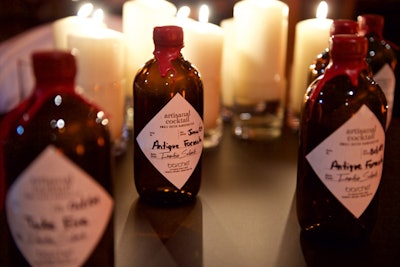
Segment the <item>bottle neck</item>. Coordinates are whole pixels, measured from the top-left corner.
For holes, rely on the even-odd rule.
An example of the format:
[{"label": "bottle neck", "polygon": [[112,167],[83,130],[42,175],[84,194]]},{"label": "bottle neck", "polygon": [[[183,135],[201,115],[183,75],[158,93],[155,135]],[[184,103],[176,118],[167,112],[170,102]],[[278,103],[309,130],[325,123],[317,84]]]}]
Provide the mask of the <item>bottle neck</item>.
[{"label": "bottle neck", "polygon": [[335,65],[340,65],[344,67],[351,68],[359,66],[362,67],[366,65],[365,56],[355,57],[351,55],[349,56],[343,56],[337,57],[331,56],[330,63],[330,64]]},{"label": "bottle neck", "polygon": [[344,75],[348,76],[353,86],[358,86],[358,78],[361,72],[368,71],[368,65],[364,57],[354,57],[348,56],[350,57],[337,57],[331,58],[331,60],[325,71],[326,80],[332,79],[337,76]]},{"label": "bottle neck", "polygon": [[37,81],[35,87],[35,91],[39,93],[50,92],[55,92],[53,91],[62,92],[74,92],[75,90],[75,84],[74,80],[68,79],[60,79],[56,80]]},{"label": "bottle neck", "polygon": [[360,36],[369,37],[374,37],[379,39],[383,39],[383,26],[379,25],[362,25],[364,26],[360,27],[359,34]]},{"label": "bottle neck", "polygon": [[162,77],[165,77],[169,71],[174,71],[172,72],[176,73],[176,71],[172,64],[172,61],[182,57],[181,52],[182,46],[161,46],[156,44],[155,49],[153,53],[158,63],[159,70]]},{"label": "bottle neck", "polygon": [[361,33],[361,36],[363,36],[367,38],[373,37],[373,38],[377,40],[381,40],[383,39],[383,35],[382,32],[374,31],[371,31],[367,32]]},{"label": "bottle neck", "polygon": [[367,14],[360,16],[357,18],[359,27],[359,35],[366,37],[374,36],[381,39],[383,38],[384,18],[383,16],[379,15],[370,14]]},{"label": "bottle neck", "polygon": [[75,89],[75,84],[73,80],[69,79],[68,80],[46,81],[37,81],[35,86],[34,88],[34,92],[31,98],[33,101],[32,106],[34,102],[35,103],[42,103],[46,101],[50,98],[58,94],[62,94],[63,95],[67,94],[70,95],[74,95],[76,94]]}]

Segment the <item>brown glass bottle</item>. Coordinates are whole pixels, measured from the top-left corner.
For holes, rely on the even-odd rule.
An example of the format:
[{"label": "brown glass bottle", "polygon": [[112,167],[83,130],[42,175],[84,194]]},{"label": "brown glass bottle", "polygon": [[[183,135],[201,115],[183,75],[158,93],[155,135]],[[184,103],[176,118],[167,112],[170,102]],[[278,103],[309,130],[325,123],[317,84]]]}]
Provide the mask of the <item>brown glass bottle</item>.
[{"label": "brown glass bottle", "polygon": [[[36,82],[33,95],[5,117],[2,123],[1,134],[4,170],[7,186],[6,211],[8,226],[10,266],[114,266],[114,253],[112,208],[110,139],[106,119],[102,111],[88,103],[74,92],[74,79],[76,71],[75,59],[70,53],[59,51],[41,51],[33,54],[32,58]],[[14,205],[34,207],[31,209],[16,209]],[[14,225],[23,225],[21,229],[16,229]]]},{"label": "brown glass bottle", "polygon": [[386,128],[388,127],[392,118],[394,99],[396,79],[394,73],[397,63],[396,55],[389,42],[383,38],[384,16],[373,14],[364,14],[357,17],[359,28],[359,35],[366,37],[368,41],[368,50],[366,59],[371,69],[374,80],[380,85],[386,97],[388,105],[388,111]]},{"label": "brown glass bottle", "polygon": [[382,90],[371,78],[365,58],[367,47],[367,40],[363,37],[352,35],[333,35],[330,42],[330,50],[331,60],[323,75],[310,85],[305,96],[301,121],[296,195],[297,203],[297,215],[303,233],[307,236],[325,240],[338,241],[361,240],[367,237],[374,225],[376,218],[379,184],[382,171],[384,148],[384,126],[386,122],[386,101]]},{"label": "brown glass bottle", "polygon": [[170,205],[179,204],[194,200],[199,190],[201,181],[201,165],[202,145],[204,133],[203,126],[203,86],[198,72],[191,63],[183,58],[180,51],[183,46],[183,32],[180,27],[172,26],[154,27],[153,37],[155,46],[154,58],[148,61],[138,72],[134,80],[133,92],[134,98],[134,179],[137,191],[142,199],[148,202]]},{"label": "brown glass bottle", "polygon": [[[323,74],[325,69],[329,63],[330,59],[329,48],[327,48],[319,54],[315,60],[310,66],[308,80],[308,84],[310,84],[318,77]],[[337,19],[333,21],[330,30],[330,36],[337,34],[357,34],[358,30],[358,25],[356,21],[343,19]]]}]

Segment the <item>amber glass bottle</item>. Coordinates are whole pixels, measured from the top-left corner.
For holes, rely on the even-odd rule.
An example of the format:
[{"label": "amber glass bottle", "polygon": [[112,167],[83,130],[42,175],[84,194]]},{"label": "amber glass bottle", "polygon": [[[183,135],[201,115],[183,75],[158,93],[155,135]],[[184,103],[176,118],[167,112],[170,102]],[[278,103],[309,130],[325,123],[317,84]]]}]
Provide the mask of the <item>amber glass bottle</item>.
[{"label": "amber glass bottle", "polygon": [[[323,74],[325,69],[329,63],[330,59],[329,48],[326,48],[323,52],[319,54],[315,60],[310,66],[308,80],[308,84],[310,84],[318,77]],[[333,21],[330,30],[330,36],[337,34],[357,34],[358,30],[358,25],[356,21],[343,19],[337,19]]]},{"label": "amber glass bottle", "polygon": [[384,94],[380,88],[371,78],[365,58],[367,50],[367,41],[364,37],[352,35],[333,35],[330,42],[330,52],[331,60],[323,75],[310,85],[305,96],[301,121],[298,161],[298,171],[296,195],[297,199],[297,215],[302,230],[305,235],[326,240],[335,240],[339,241],[360,240],[367,238],[374,225],[376,218],[378,194],[383,162],[385,139],[384,126],[386,122],[386,102]]},{"label": "amber glass bottle", "polygon": [[134,148],[134,177],[136,188],[140,196],[146,201],[161,204],[171,205],[183,203],[194,200],[199,190],[201,179],[201,162],[204,132],[203,123],[203,86],[197,70],[187,61],[183,58],[180,51],[183,46],[183,33],[182,28],[175,26],[154,27],[153,37],[155,46],[154,58],[148,61],[138,72],[134,80],[134,137],[135,141]]},{"label": "amber glass bottle", "polygon": [[5,207],[8,229],[10,266],[45,266],[50,267],[67,266],[114,266],[113,227],[112,213],[113,203],[111,196],[111,165],[109,132],[106,119],[103,112],[88,103],[74,92],[74,79],[76,71],[75,59],[70,53],[59,51],[41,51],[33,54],[32,59],[36,83],[33,95],[3,118],[1,129],[1,150],[2,178],[5,177],[7,192]]},{"label": "amber glass bottle", "polygon": [[389,127],[392,116],[393,110],[395,88],[396,80],[394,72],[397,64],[397,60],[395,52],[389,43],[383,38],[384,18],[383,16],[374,14],[366,14],[364,15],[358,16],[359,31],[359,35],[367,37],[368,43],[368,51],[366,59],[370,66],[374,80],[380,85],[386,97],[388,105],[388,111],[386,128]]}]

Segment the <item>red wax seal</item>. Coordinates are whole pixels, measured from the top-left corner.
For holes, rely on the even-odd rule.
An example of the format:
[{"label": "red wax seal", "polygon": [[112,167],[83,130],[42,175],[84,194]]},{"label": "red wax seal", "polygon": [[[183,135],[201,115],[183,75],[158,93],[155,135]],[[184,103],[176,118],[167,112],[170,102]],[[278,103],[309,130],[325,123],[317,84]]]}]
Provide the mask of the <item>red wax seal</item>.
[{"label": "red wax seal", "polygon": [[153,39],[155,46],[154,55],[157,60],[159,65],[159,69],[162,77],[165,77],[170,70],[175,71],[174,67],[172,65],[171,61],[178,58],[181,52],[180,52],[183,47],[183,31],[181,27],[177,26],[162,26],[160,27],[155,27],[153,31]]}]

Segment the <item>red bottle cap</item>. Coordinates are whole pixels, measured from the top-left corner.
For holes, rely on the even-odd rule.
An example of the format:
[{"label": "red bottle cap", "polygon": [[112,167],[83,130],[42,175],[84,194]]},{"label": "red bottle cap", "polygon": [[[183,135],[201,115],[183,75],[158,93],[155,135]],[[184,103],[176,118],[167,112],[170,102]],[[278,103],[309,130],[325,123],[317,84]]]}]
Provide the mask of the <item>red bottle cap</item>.
[{"label": "red bottle cap", "polygon": [[358,24],[357,22],[353,20],[341,19],[337,19],[333,21],[333,22],[330,29],[330,36],[332,36],[338,34],[357,34],[358,32]]},{"label": "red bottle cap", "polygon": [[331,57],[335,59],[340,58],[346,59],[365,58],[367,53],[368,46],[367,39],[362,36],[358,36],[351,34],[340,34],[330,37],[330,51]]},{"label": "red bottle cap", "polygon": [[357,17],[359,28],[359,34],[363,36],[364,36],[369,33],[372,33],[376,34],[380,37],[382,37],[382,35],[384,24],[384,17],[380,15],[372,14],[364,14],[366,15],[361,15]]},{"label": "red bottle cap", "polygon": [[46,50],[44,51],[37,51],[32,54],[32,58],[34,74],[37,82],[41,82],[59,80],[74,80],[77,71],[76,64],[74,56],[70,53],[66,51],[56,50]]},{"label": "red bottle cap", "polygon": [[181,27],[177,26],[162,26],[160,27],[155,27],[153,31],[153,36],[154,44],[157,46],[176,46],[183,47],[183,31]]},{"label": "red bottle cap", "polygon": [[160,27],[155,27],[153,31],[153,38],[155,46],[155,49],[153,53],[159,64],[160,75],[164,78],[169,70],[176,71],[172,64],[172,61],[178,58],[180,54],[181,49],[183,46],[183,31],[181,27],[177,26],[162,26]]}]

